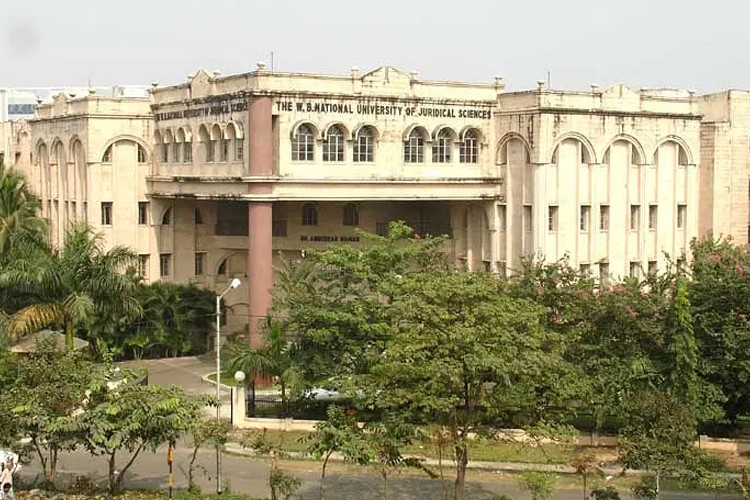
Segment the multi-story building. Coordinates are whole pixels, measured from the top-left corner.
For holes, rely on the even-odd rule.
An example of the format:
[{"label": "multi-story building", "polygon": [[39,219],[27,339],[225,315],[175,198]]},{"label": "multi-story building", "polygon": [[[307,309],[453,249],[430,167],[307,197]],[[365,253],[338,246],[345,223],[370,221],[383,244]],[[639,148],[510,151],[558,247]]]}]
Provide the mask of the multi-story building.
[{"label": "multi-story building", "polygon": [[138,251],[142,275],[149,280],[191,281],[222,291],[233,277],[240,277],[244,287],[226,297],[235,312],[229,328],[254,332],[256,321],[268,312],[275,264],[282,258],[299,259],[306,249],[337,242],[360,244],[357,228],[382,234],[391,220],[405,220],[420,234],[450,234],[449,253],[458,265],[510,274],[529,253],[552,261],[567,256],[571,265],[603,277],[633,275],[664,267],[667,257],[683,260],[690,240],[699,234],[703,207],[713,203],[714,193],[700,188],[701,98],[673,90],[632,90],[623,86],[579,92],[552,91],[542,84],[527,92],[505,92],[502,78],[485,84],[427,81],[389,67],[339,76],[269,72],[262,63],[251,73],[224,77],[200,71],[183,84],[153,89],[149,98],[58,95],[53,103],[40,105],[25,131],[15,135],[32,154],[17,157],[43,200],[43,214],[51,220],[52,238],[61,243],[64,226],[75,218],[86,220],[111,244],[125,244]]}]

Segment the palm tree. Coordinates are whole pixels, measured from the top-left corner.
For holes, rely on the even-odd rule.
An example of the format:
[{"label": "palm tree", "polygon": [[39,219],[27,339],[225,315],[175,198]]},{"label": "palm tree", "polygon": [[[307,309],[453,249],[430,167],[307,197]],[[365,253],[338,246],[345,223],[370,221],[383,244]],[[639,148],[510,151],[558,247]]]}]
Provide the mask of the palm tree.
[{"label": "palm tree", "polygon": [[296,390],[302,387],[302,373],[295,361],[294,345],[286,340],[284,333],[284,325],[279,321],[267,318],[265,325],[266,337],[262,349],[253,350],[245,343],[231,345],[227,366],[230,372],[241,370],[253,378],[269,376],[274,377],[280,385],[282,407],[286,409],[287,397],[287,390]]},{"label": "palm tree", "polygon": [[32,194],[23,173],[7,168],[0,162],[0,261],[7,262],[8,255],[13,248],[14,244],[21,245],[25,243],[39,243],[43,241],[46,230],[46,222],[37,216],[40,205],[38,198]]},{"label": "palm tree", "polygon": [[36,252],[35,259],[10,263],[0,276],[0,285],[28,294],[32,299],[28,305],[12,315],[9,329],[12,336],[22,336],[52,325],[61,326],[65,332],[67,349],[72,350],[75,332],[78,328],[90,325],[96,317],[114,318],[138,315],[141,307],[135,297],[136,282],[123,272],[134,262],[135,256],[130,250],[117,246],[106,252],[102,249],[100,240],[87,225],[74,225],[68,230],[63,248]]}]

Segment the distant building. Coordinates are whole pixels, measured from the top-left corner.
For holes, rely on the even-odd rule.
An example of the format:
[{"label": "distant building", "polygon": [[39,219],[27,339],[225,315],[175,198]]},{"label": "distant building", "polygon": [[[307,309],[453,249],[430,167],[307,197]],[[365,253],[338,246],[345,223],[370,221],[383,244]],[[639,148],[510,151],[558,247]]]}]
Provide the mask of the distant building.
[{"label": "distant building", "polygon": [[[51,220],[52,239],[59,244],[70,221],[85,220],[104,236],[107,245],[125,244],[138,252],[140,273],[147,279],[197,283],[220,292],[236,276],[244,285],[225,297],[233,309],[229,329],[255,331],[256,322],[268,312],[274,265],[282,258],[301,259],[305,248],[321,248],[333,242],[360,245],[357,228],[383,234],[391,220],[405,220],[421,235],[451,235],[448,253],[458,266],[510,275],[530,253],[552,262],[567,256],[571,266],[604,280],[664,269],[669,259],[684,263],[691,239],[718,227],[727,234],[747,231],[750,148],[735,153],[741,168],[723,153],[714,174],[703,168],[702,159],[712,155],[708,139],[723,140],[749,130],[729,132],[727,99],[673,90],[633,90],[622,85],[580,92],[550,90],[542,84],[529,91],[506,92],[502,78],[486,83],[428,81],[389,67],[337,76],[270,72],[261,63],[254,72],[224,77],[199,71],[184,84],[153,88],[148,97],[66,92],[37,107],[34,117],[7,131],[16,165],[26,171],[42,200],[42,214]],[[744,175],[744,197],[738,187],[726,197],[726,178],[739,187]],[[733,203],[731,222],[726,222],[724,203]],[[714,118],[702,124],[702,113]]]}]

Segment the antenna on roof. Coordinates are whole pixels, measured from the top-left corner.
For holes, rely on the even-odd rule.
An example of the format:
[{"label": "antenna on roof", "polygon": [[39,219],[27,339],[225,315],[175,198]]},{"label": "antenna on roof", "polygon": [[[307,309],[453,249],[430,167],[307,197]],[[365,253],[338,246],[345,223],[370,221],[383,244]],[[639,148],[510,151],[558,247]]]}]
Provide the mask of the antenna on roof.
[{"label": "antenna on roof", "polygon": [[551,71],[548,70],[547,73],[547,88],[550,89],[551,89]]},{"label": "antenna on roof", "polygon": [[270,53],[270,58],[271,72],[274,72],[274,53],[272,50]]}]

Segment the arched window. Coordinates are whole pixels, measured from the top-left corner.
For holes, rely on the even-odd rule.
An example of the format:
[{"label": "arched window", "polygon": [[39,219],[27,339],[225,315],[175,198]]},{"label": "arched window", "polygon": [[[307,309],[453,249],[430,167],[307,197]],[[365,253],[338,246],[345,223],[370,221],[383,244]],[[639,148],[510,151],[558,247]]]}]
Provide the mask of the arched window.
[{"label": "arched window", "polygon": [[357,206],[353,203],[346,203],[343,208],[343,226],[359,226],[359,215]]},{"label": "arched window", "polygon": [[314,203],[307,203],[302,206],[301,222],[303,226],[318,226],[318,214],[317,205]]},{"label": "arched window", "polygon": [[211,146],[211,160],[206,161],[216,161],[217,151],[221,148],[222,151],[219,151],[219,157],[223,152],[223,148],[224,144],[221,129],[218,124],[214,124],[211,130],[210,142]]},{"label": "arched window", "polygon": [[193,159],[192,140],[192,136],[190,130],[181,128],[178,131],[178,139],[182,144],[182,159],[183,163],[192,163]]},{"label": "arched window", "polygon": [[292,139],[292,161],[314,161],[314,136],[311,129],[308,125],[304,124],[298,127]]},{"label": "arched window", "polygon": [[164,140],[161,146],[161,159],[162,163],[170,163],[170,149],[173,142],[173,136],[171,131],[167,130],[164,134]]},{"label": "arched window", "polygon": [[203,158],[205,162],[213,162],[214,156],[213,144],[210,140],[209,131],[205,125],[201,125],[199,129],[198,136],[198,140],[201,146],[204,153],[204,158]]},{"label": "arched window", "polygon": [[172,221],[172,210],[173,209],[169,208],[163,213],[161,224],[164,225],[171,225]]},{"label": "arched window", "polygon": [[344,134],[339,126],[334,125],[329,128],[326,134],[325,140],[323,144],[323,162],[344,162],[345,150]]},{"label": "arched window", "polygon": [[374,135],[371,127],[367,126],[361,128],[357,133],[356,139],[354,145],[354,162],[374,162]]},{"label": "arched window", "polygon": [[449,130],[445,129],[441,129],[438,133],[435,141],[432,146],[432,159],[433,163],[450,163],[452,156],[452,136]]},{"label": "arched window", "polygon": [[103,155],[102,159],[102,163],[112,163],[113,149],[113,145],[109,145],[106,149]]},{"label": "arched window", "polygon": [[173,163],[181,163],[181,159],[183,148],[182,142],[184,139],[184,135],[183,130],[179,129],[172,144],[172,150],[171,155]]},{"label": "arched window", "polygon": [[147,157],[145,149],[142,145],[138,144],[137,145],[137,163],[142,164],[143,164],[147,162]]},{"label": "arched window", "polygon": [[410,133],[404,144],[404,161],[407,163],[420,163],[424,162],[424,141],[425,143],[424,135],[420,129],[416,128],[410,132]]},{"label": "arched window", "polygon": [[460,153],[459,157],[460,163],[465,163],[474,164],[478,163],[479,147],[479,133],[474,129],[470,129],[465,133],[460,145]]},{"label": "arched window", "polygon": [[230,149],[231,143],[233,139],[233,126],[230,124],[224,131],[221,137],[220,143],[219,156],[219,162],[228,162],[229,160]]},{"label": "arched window", "polygon": [[227,264],[228,258],[227,258],[222,261],[218,267],[217,271],[217,275],[221,276],[225,276],[227,273],[227,269],[228,265]]}]

